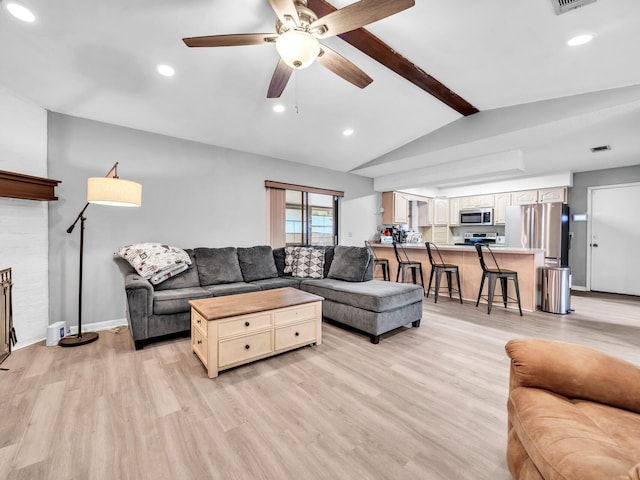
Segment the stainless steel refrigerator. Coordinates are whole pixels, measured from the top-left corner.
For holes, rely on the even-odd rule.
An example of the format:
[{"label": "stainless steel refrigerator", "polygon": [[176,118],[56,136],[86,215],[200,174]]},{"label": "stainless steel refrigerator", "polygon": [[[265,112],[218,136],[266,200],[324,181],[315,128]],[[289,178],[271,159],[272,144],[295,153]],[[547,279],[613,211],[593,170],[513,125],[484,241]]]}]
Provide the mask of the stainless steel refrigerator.
[{"label": "stainless steel refrigerator", "polygon": [[505,246],[509,247],[532,248],[543,248],[545,252],[545,265],[550,266],[558,266],[563,267],[568,266],[569,234],[569,205],[561,203],[543,203],[536,204],[513,206],[506,207],[505,236]]}]

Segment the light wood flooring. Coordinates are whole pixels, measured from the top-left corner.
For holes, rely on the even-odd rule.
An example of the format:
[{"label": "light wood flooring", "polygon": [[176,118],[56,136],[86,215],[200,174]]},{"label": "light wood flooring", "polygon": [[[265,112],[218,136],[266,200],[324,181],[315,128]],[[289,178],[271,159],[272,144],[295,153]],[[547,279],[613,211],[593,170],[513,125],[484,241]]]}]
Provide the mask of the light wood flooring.
[{"label": "light wood flooring", "polygon": [[368,337],[325,323],[323,345],[307,347],[222,373],[212,380],[191,350],[188,338],[162,342],[135,352],[128,329],[101,332],[99,342],[75,348],[32,346],[16,351],[1,365],[10,371],[0,371],[0,479],[287,479],[510,480],[505,461],[508,364],[503,345],[511,338],[533,336],[582,343],[607,351],[640,365],[640,299],[636,297],[576,294],[572,298],[573,314],[561,316],[538,312],[520,315],[497,306],[489,316],[485,305],[461,304],[443,298],[434,306],[432,297],[424,302],[424,315],[420,329],[407,328],[385,335],[377,346],[370,343]]}]

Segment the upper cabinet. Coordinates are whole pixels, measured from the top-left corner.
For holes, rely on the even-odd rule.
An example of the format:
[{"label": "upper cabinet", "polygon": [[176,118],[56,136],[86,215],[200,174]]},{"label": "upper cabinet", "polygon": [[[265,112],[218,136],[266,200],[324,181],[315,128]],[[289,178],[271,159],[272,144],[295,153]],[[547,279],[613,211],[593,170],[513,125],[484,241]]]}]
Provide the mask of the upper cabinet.
[{"label": "upper cabinet", "polygon": [[461,198],[449,198],[449,225],[456,226],[460,224],[459,214],[461,207]]},{"label": "upper cabinet", "polygon": [[495,195],[491,194],[481,195],[465,197],[461,197],[460,202],[461,209],[478,208],[493,208],[495,203]]},{"label": "upper cabinet", "polygon": [[494,223],[497,225],[506,224],[506,207],[511,205],[511,201],[512,193],[500,193],[495,195]]},{"label": "upper cabinet", "polygon": [[560,202],[565,203],[567,200],[567,189],[563,187],[558,188],[542,189],[538,190],[538,203],[547,203]]},{"label": "upper cabinet", "polygon": [[449,225],[449,203],[448,199],[444,198],[434,198],[433,201],[433,225]]},{"label": "upper cabinet", "polygon": [[518,205],[540,203],[567,202],[567,191],[566,187],[556,187],[558,188],[541,189],[537,190],[521,191],[512,193],[512,205]]},{"label": "upper cabinet", "polygon": [[399,192],[383,192],[382,197],[382,205],[383,209],[382,220],[382,224],[388,225],[395,224],[407,224],[408,222],[409,206],[407,198]]}]

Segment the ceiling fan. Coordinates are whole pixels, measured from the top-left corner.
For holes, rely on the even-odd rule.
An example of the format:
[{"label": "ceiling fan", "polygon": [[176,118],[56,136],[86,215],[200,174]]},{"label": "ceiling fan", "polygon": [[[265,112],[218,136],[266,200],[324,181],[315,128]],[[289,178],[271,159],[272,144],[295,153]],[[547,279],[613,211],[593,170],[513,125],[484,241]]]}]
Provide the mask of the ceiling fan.
[{"label": "ceiling fan", "polygon": [[402,11],[415,5],[415,0],[361,0],[318,18],[315,12],[307,7],[307,0],[268,0],[278,18],[276,22],[276,33],[233,34],[183,38],[184,43],[190,47],[212,47],[274,44],[281,58],[277,65],[268,89],[267,98],[279,98],[285,88],[294,69],[306,68],[316,60],[327,69],[360,88],[364,88],[374,80],[354,64],[333,50],[319,42],[319,40],[354,30]]}]

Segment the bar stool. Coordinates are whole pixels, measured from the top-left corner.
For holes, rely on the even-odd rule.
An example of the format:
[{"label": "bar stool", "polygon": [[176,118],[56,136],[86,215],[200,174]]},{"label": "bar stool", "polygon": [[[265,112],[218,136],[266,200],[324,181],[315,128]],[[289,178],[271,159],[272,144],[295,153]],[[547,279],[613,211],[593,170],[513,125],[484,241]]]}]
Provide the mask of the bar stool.
[{"label": "bar stool", "polygon": [[419,271],[421,284],[424,287],[423,275],[421,262],[417,261],[411,261],[402,245],[399,245],[395,242],[393,242],[393,246],[397,262],[398,262],[398,268],[396,278],[397,283],[402,270],[402,283],[405,283],[405,272],[408,268],[411,271],[413,283],[417,285],[416,271]]},{"label": "bar stool", "polygon": [[374,271],[376,266],[380,265],[382,270],[383,278],[386,281],[390,281],[390,267],[388,259],[378,258],[374,250],[369,241],[364,240],[365,245],[370,252],[373,256],[374,260]]},{"label": "bar stool", "polygon": [[[500,280],[501,287],[504,306],[507,307],[508,300],[515,300],[507,295],[507,279],[513,280],[516,294],[516,299],[521,317],[523,315],[521,307],[517,272],[512,270],[502,269],[499,266],[491,249],[488,245],[475,244],[479,259],[483,272],[476,307],[478,306],[481,297],[485,279],[489,279],[487,295],[488,305],[488,314],[490,314],[492,309],[493,299],[496,284],[496,280]],[[485,262],[483,254],[483,247],[487,249],[492,258],[495,268],[488,268]]]},{"label": "bar stool", "polygon": [[[431,288],[433,279],[435,274],[435,286],[434,295],[435,299],[434,303],[437,303],[440,289],[440,284],[442,273],[446,274],[448,286],[449,297],[452,298],[452,292],[455,291],[459,294],[460,303],[463,304],[461,293],[459,274],[459,269],[457,265],[449,264],[445,263],[437,246],[433,243],[429,242],[425,242],[425,244],[431,266],[431,272],[428,287],[426,291],[426,297],[428,298]],[[457,290],[452,289],[452,273],[455,274],[457,282]],[[437,260],[434,256],[434,251],[437,256]]]}]

